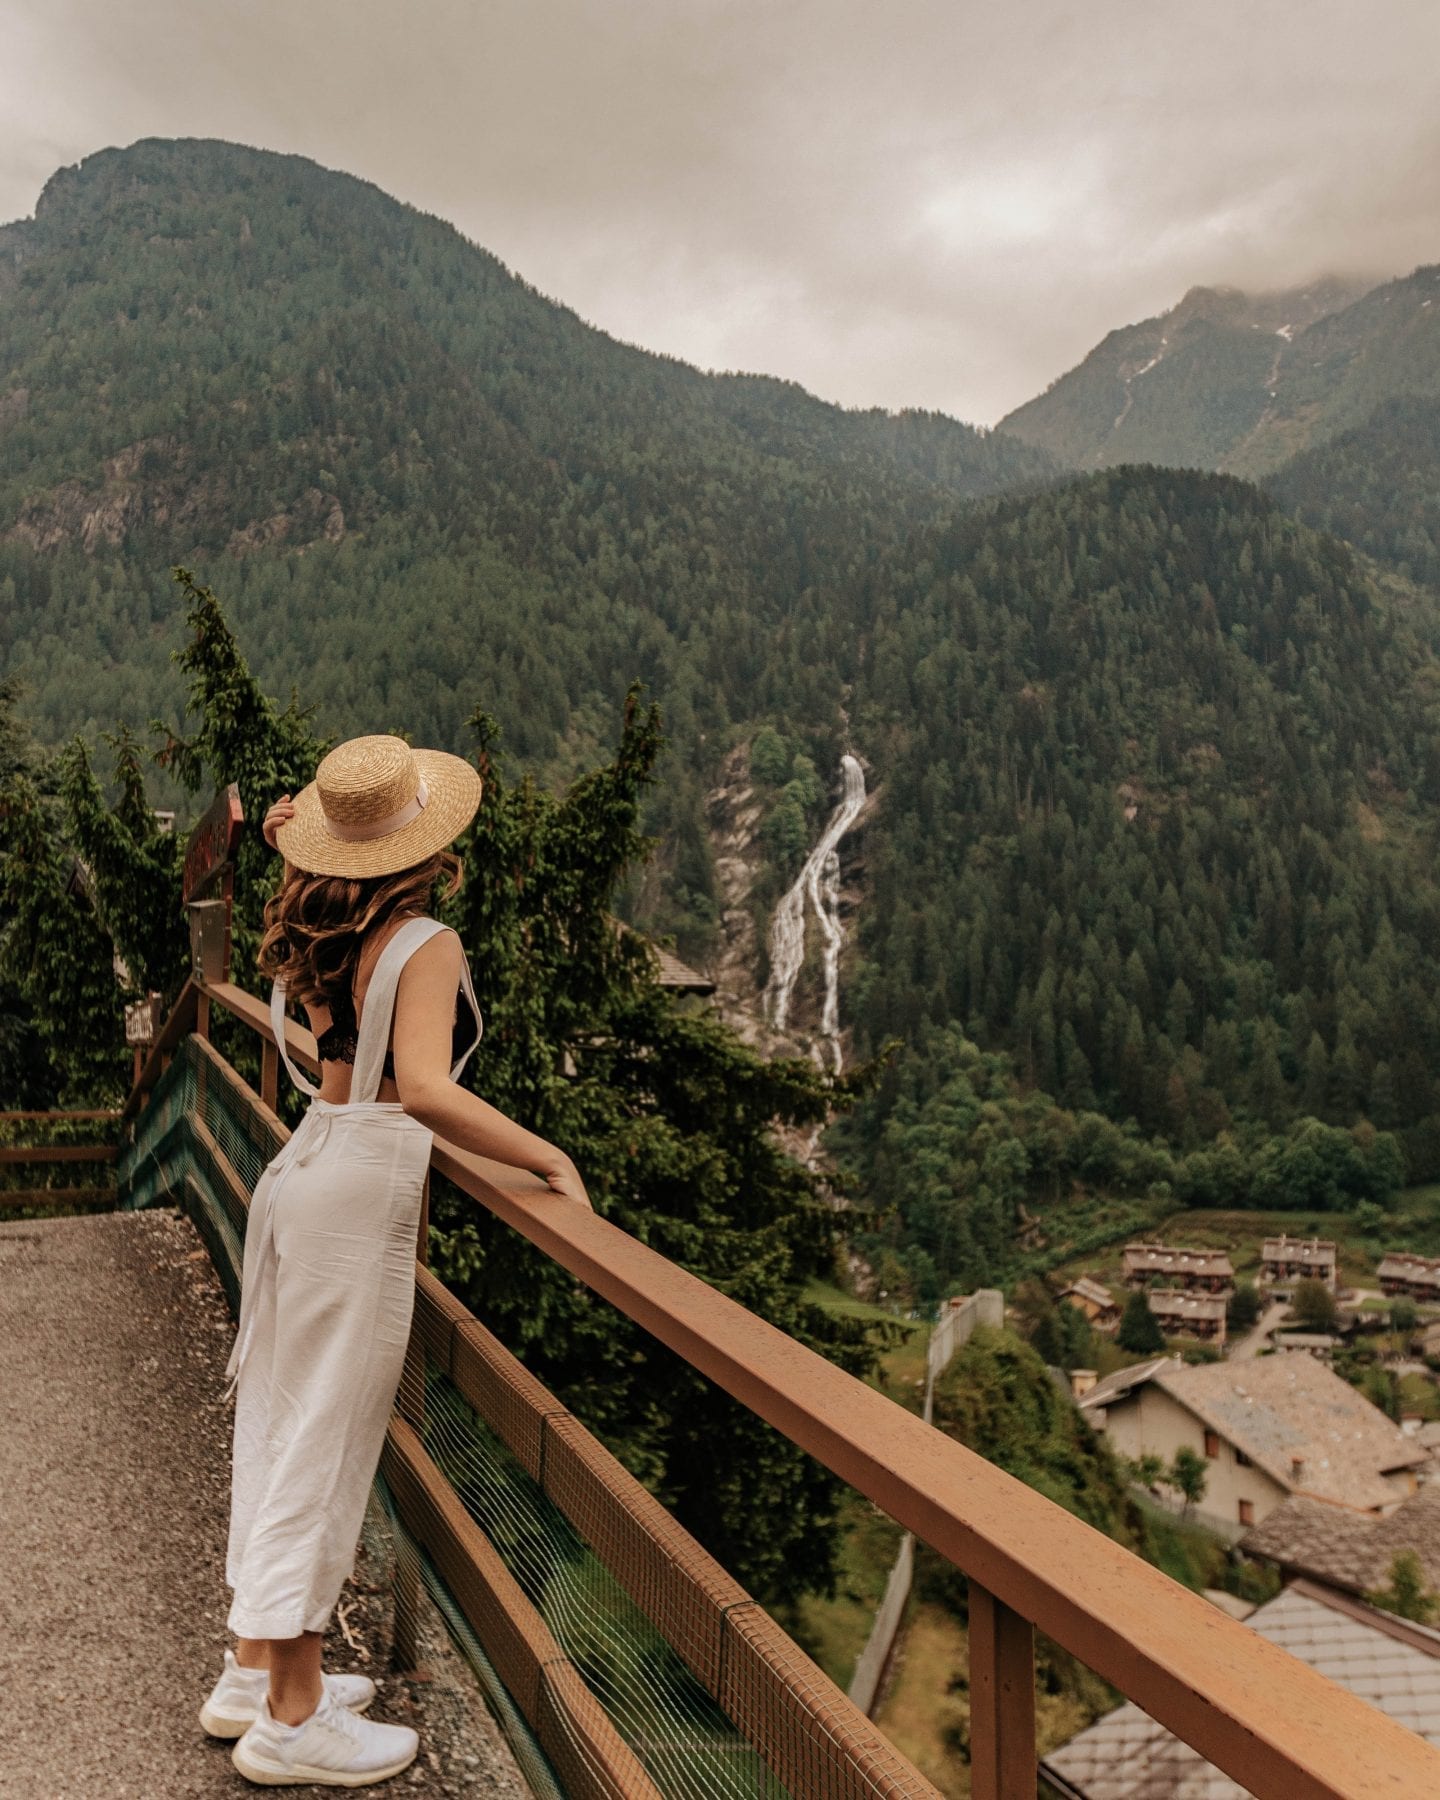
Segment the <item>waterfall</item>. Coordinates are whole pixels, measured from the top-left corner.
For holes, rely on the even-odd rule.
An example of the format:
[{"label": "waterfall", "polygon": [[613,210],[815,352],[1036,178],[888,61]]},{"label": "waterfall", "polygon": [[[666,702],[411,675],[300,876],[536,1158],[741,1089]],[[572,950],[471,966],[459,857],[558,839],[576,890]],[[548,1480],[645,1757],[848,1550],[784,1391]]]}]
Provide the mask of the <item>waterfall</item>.
[{"label": "waterfall", "polygon": [[772,920],[770,940],[770,973],[764,996],[766,1014],[776,1031],[785,1030],[794,985],[805,957],[807,897],[814,910],[823,938],[823,968],[824,994],[820,1029],[829,1045],[834,1068],[838,1073],[842,1064],[838,1008],[838,966],[845,933],[839,917],[840,866],[837,846],[853,824],[866,796],[863,770],[857,758],[848,752],[841,757],[844,791],[794,883],[779,901]]}]

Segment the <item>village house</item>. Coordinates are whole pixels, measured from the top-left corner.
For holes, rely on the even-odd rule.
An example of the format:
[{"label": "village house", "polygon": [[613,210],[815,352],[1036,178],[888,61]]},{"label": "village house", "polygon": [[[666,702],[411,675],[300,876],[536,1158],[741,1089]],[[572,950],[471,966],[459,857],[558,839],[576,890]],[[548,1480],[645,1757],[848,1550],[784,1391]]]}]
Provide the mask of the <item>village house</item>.
[{"label": "village house", "polygon": [[1387,1252],[1378,1266],[1377,1275],[1380,1287],[1387,1296],[1406,1296],[1419,1300],[1434,1302],[1440,1301],[1440,1259],[1432,1259],[1401,1252]]},{"label": "village house", "polygon": [[1131,1243],[1124,1248],[1122,1265],[1124,1282],[1131,1288],[1146,1286],[1153,1279],[1160,1278],[1169,1288],[1227,1294],[1234,1287],[1234,1269],[1225,1251],[1174,1247],[1148,1243]]},{"label": "village house", "polygon": [[1107,1288],[1089,1277],[1080,1276],[1059,1296],[1059,1304],[1071,1304],[1080,1310],[1095,1329],[1109,1332],[1117,1327],[1121,1316],[1120,1309]]},{"label": "village house", "polygon": [[1244,1553],[1274,1564],[1287,1582],[1304,1576],[1336,1589],[1364,1597],[1389,1585],[1394,1557],[1409,1550],[1419,1558],[1426,1589],[1440,1592],[1440,1485],[1426,1485],[1385,1517],[1357,1513],[1300,1495],[1293,1495],[1238,1541]]},{"label": "village house", "polygon": [[1293,1239],[1282,1235],[1265,1239],[1263,1243],[1261,1277],[1262,1284],[1269,1287],[1289,1284],[1300,1279],[1317,1279],[1335,1292],[1338,1282],[1338,1257],[1336,1243],[1317,1239]]},{"label": "village house", "polygon": [[1226,1340],[1226,1300],[1222,1296],[1168,1289],[1153,1289],[1146,1296],[1152,1315],[1165,1336],[1186,1336],[1223,1346]]},{"label": "village house", "polygon": [[1261,1522],[1295,1492],[1360,1513],[1387,1514],[1418,1488],[1418,1472],[1428,1464],[1428,1451],[1320,1361],[1304,1353],[1284,1352],[1240,1364],[1220,1363],[1186,1366],[1177,1358],[1161,1358],[1105,1377],[1079,1403],[1082,1413],[1128,1459],[1153,1454],[1168,1464],[1183,1444],[1205,1457],[1208,1479],[1199,1511],[1204,1520],[1229,1536]]},{"label": "village house", "polygon": [[[1440,1746],[1440,1633],[1374,1608],[1354,1598],[1307,1581],[1297,1581],[1250,1614],[1245,1624],[1376,1708]],[[1251,1800],[1249,1792],[1129,1701],[1047,1754],[1039,1764],[1039,1793],[1053,1800],[1166,1800]]]}]

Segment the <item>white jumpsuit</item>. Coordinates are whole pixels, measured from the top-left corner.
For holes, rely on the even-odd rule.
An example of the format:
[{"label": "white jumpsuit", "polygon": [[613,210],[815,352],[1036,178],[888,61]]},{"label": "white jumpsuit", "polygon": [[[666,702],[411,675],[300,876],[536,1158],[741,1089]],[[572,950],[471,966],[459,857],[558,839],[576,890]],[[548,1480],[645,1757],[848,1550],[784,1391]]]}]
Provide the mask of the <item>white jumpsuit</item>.
[{"label": "white jumpsuit", "polygon": [[[226,1581],[233,1590],[228,1627],[242,1637],[278,1640],[324,1629],[352,1565],[369,1493],[403,1368],[413,1308],[416,1239],[433,1134],[395,1102],[376,1101],[400,971],[410,954],[444,925],[421,917],[400,925],[380,955],[364,998],[349,1103],[330,1103],[297,1071],[284,1048],[284,986],[277,980],[270,1001],[275,1034],[291,1078],[313,1098],[298,1128],[263,1171],[251,1200],[244,1247],[240,1315],[228,1372],[236,1397]],[[451,1068],[455,1079],[479,1040],[482,1020],[464,954],[460,983],[476,1019],[475,1038]]]}]

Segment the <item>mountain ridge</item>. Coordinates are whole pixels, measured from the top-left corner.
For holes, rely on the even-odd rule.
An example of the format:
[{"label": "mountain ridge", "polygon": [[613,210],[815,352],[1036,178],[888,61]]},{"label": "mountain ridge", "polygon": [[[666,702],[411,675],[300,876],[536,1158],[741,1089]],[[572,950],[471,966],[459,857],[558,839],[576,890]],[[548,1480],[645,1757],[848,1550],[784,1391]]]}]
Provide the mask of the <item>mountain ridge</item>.
[{"label": "mountain ridge", "polygon": [[[643,822],[661,846],[641,894],[617,896],[618,912],[704,962],[733,910],[752,908],[754,959],[764,959],[764,919],[813,844],[842,752],[862,757],[877,793],[842,971],[841,1019],[858,1058],[898,1036],[910,1060],[879,1096],[875,1148],[900,1198],[918,1163],[885,1143],[884,1109],[933,1094],[926,1032],[1013,1060],[1018,1107],[1104,1113],[1118,1155],[1136,1134],[1190,1151],[1229,1132],[1240,1156],[1302,1117],[1401,1130],[1415,1171],[1440,1169],[1440,906],[1430,850],[1440,833],[1439,624],[1434,596],[1386,578],[1239,477],[1135,465],[1067,477],[1049,455],[938,416],[854,416],[765,377],[715,377],[615,342],[539,296],[448,227],[302,160],[189,141],[103,155],[53,187],[37,225],[8,232],[0,270],[0,660],[31,679],[50,740],[185,709],[170,651],[181,635],[167,565],[182,561],[216,589],[266,693],[300,692],[328,735],[391,729],[464,754],[499,720],[507,757],[551,787],[602,763],[632,680],[662,702],[670,748]],[[1043,1188],[1004,1145],[972,1157],[964,1133],[923,1153],[945,1232],[958,1208],[986,1221],[952,1269],[969,1280]],[[764,854],[743,894],[718,878],[705,804],[728,757],[768,732],[745,841]],[[1184,330],[1260,341],[1229,295],[1192,296]]]},{"label": "mountain ridge", "polygon": [[1328,276],[1295,287],[1255,293],[1228,286],[1194,286],[1167,311],[1107,333],[1082,361],[1052,381],[1041,394],[1009,413],[997,426],[1081,469],[1141,460],[1178,466],[1229,467],[1235,451],[1265,422],[1288,350],[1320,321],[1364,298],[1378,283],[1371,278]]},{"label": "mountain ridge", "polygon": [[[676,357],[624,343],[538,290],[447,222],[388,196],[376,185],[302,158],[206,139],[147,139],[125,149],[100,151],[49,178],[32,218],[0,228],[9,267],[0,295],[39,285],[38,262],[58,252],[82,260],[69,281],[96,272],[83,261],[90,231],[129,240],[153,285],[133,282],[131,303],[115,316],[123,330],[170,282],[181,281],[187,307],[223,311],[223,301],[204,293],[186,252],[202,242],[211,249],[216,273],[238,282],[262,310],[275,299],[249,278],[260,254],[246,198],[276,206],[292,260],[310,248],[299,285],[320,291],[289,295],[292,311],[306,305],[313,316],[328,273],[385,286],[394,304],[391,330],[422,332],[453,366],[446,379],[463,384],[492,379],[478,397],[544,456],[576,457],[575,428],[616,407],[622,425],[667,435],[664,411],[697,414],[759,456],[814,456],[843,461],[877,479],[930,482],[959,491],[991,491],[1023,472],[1036,479],[1054,471],[1048,457],[935,411],[841,408],[782,378],[750,373],[707,373]],[[557,365],[587,364],[589,380],[574,391],[564,442],[515,392],[496,392],[495,375],[529,375],[544,357]],[[410,278],[415,260],[427,257],[442,264],[443,293],[420,294]],[[21,384],[27,346],[22,340],[0,377]],[[275,360],[251,356],[252,367],[276,375]],[[14,504],[13,489],[0,492],[0,520]],[[182,360],[184,331],[166,318]],[[370,241],[362,255],[354,227],[362,223]],[[133,447],[113,440],[105,446],[112,457]],[[108,346],[92,342],[102,372]],[[12,333],[26,322],[11,316]]]}]

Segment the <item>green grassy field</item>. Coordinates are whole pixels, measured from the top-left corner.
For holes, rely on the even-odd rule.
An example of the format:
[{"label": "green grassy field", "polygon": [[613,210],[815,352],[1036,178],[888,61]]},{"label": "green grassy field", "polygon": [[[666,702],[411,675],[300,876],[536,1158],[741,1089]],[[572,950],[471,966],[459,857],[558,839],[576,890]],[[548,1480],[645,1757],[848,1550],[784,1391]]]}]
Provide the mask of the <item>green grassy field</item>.
[{"label": "green grassy field", "polygon": [[877,1321],[887,1326],[895,1342],[881,1354],[881,1374],[869,1383],[908,1409],[917,1412],[922,1411],[927,1347],[932,1327],[930,1321],[905,1319],[881,1307],[858,1299],[832,1284],[813,1279],[805,1286],[804,1299],[846,1317]]}]

